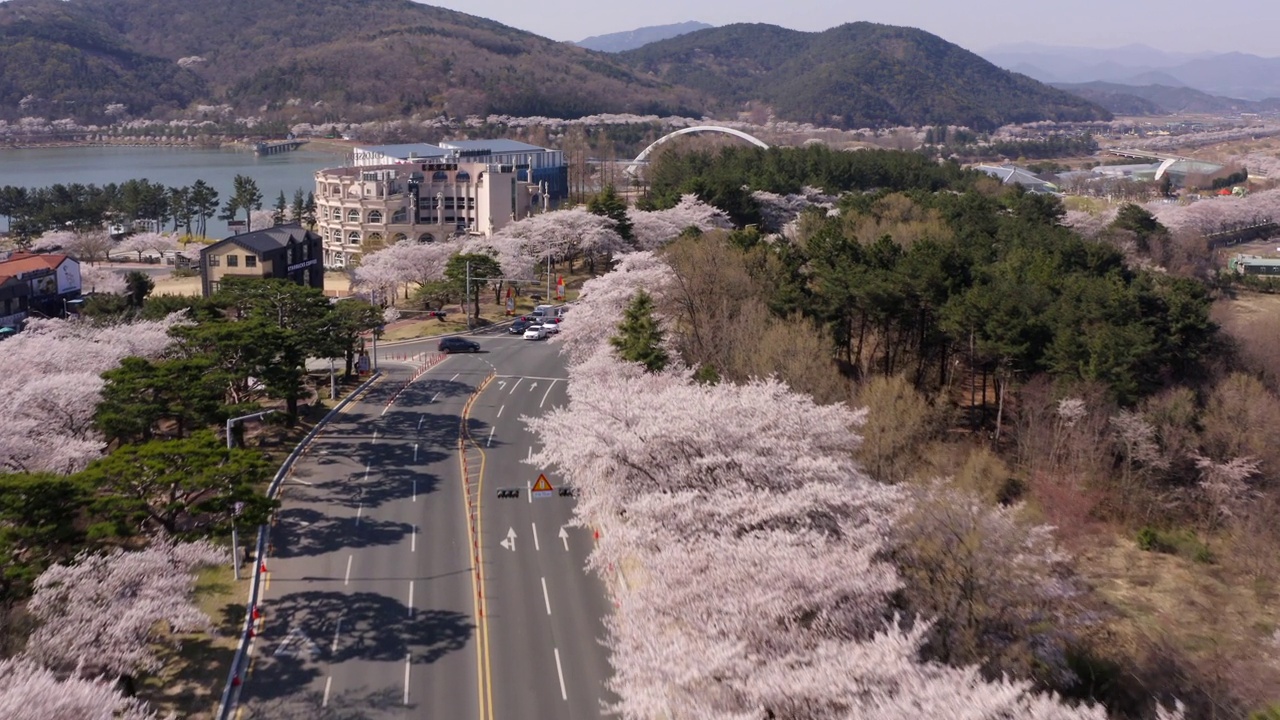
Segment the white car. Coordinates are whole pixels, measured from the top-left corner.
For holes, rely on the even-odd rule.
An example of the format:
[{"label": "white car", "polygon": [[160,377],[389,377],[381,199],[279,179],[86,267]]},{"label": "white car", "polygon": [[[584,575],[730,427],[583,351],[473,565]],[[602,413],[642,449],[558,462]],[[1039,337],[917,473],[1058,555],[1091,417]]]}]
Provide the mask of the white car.
[{"label": "white car", "polygon": [[545,339],[547,336],[544,326],[540,325],[530,325],[525,331],[523,335],[523,339],[530,340],[538,340]]},{"label": "white car", "polygon": [[559,323],[551,322],[544,322],[542,325],[544,332],[549,335],[554,334],[558,334],[560,328]]}]

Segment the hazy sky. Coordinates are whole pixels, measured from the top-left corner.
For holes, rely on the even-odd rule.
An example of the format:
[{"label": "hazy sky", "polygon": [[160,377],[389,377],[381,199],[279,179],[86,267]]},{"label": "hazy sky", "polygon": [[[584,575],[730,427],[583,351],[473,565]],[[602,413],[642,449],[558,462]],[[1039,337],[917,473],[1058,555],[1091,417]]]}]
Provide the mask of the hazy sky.
[{"label": "hazy sky", "polygon": [[1108,47],[1139,43],[1169,51],[1239,51],[1270,57],[1280,55],[1280,37],[1274,30],[1280,22],[1280,4],[1272,0],[1071,0],[1067,2],[1042,2],[1033,0],[904,0],[872,2],[844,0],[655,0],[628,1],[591,0],[427,0],[431,4],[485,17],[556,40],[577,41],[589,36],[693,20],[719,25],[741,22],[762,22],[810,32],[860,20],[921,28],[971,50],[980,51],[999,44],[1026,41],[1045,44]]}]

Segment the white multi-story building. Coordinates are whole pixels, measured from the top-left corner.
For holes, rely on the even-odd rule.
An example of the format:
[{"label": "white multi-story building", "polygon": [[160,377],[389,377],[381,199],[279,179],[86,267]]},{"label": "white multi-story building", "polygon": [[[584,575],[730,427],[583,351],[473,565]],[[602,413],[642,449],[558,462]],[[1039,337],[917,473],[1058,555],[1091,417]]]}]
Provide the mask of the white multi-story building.
[{"label": "white multi-story building", "polygon": [[462,234],[489,236],[509,223],[529,216],[540,207],[543,199],[538,185],[518,180],[516,170],[510,165],[450,161],[438,158],[422,159],[415,156],[412,162],[327,169],[316,172],[317,231],[323,240],[324,265],[333,268],[348,267],[358,255],[408,238],[429,243]]},{"label": "white multi-story building", "polygon": [[518,180],[540,184],[553,202],[568,196],[568,169],[563,151],[541,147],[509,139],[443,141],[436,145],[423,143],[386,145],[355,148],[352,153],[352,165],[360,167],[419,162],[465,162],[506,165],[516,168]]}]

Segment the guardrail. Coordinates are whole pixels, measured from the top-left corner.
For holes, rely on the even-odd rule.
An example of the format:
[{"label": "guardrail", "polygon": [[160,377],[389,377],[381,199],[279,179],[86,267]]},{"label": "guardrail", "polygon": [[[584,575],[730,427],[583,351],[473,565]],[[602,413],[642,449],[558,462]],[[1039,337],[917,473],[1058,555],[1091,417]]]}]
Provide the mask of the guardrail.
[{"label": "guardrail", "polygon": [[[268,544],[269,524],[259,525],[255,556],[255,569],[251,580],[244,625],[239,642],[221,699],[216,720],[226,720],[238,702],[238,695],[242,682],[242,672],[256,634],[256,626],[260,615],[257,609],[262,583],[262,576],[266,572],[265,553]],[[274,498],[278,494],[281,483],[291,472],[294,464],[304,453],[317,434],[340,412],[352,401],[366,390],[381,374],[380,370],[351,392],[322,418],[293,450],[277,472],[267,491],[268,498]]]}]

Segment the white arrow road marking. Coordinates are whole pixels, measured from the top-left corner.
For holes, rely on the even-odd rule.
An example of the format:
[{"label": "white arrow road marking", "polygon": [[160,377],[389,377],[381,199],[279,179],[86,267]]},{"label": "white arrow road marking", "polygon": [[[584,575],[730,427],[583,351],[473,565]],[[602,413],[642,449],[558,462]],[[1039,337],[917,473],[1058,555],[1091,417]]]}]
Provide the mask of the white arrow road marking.
[{"label": "white arrow road marking", "polygon": [[295,625],[277,647],[273,656],[294,657],[305,654],[308,658],[314,657],[317,651],[317,647],[300,628]]},{"label": "white arrow road marking", "polygon": [[499,390],[500,390],[504,389],[506,384],[507,384],[505,380],[500,380],[499,383]]},{"label": "white arrow road marking", "polygon": [[536,527],[536,523],[531,523],[532,530],[535,547],[535,551],[540,551],[540,544],[537,533]]},{"label": "white arrow road marking", "polygon": [[568,535],[565,526],[561,526],[558,536],[562,541],[564,545],[566,552],[569,551],[568,542]]},{"label": "white arrow road marking", "polygon": [[513,528],[509,528],[506,538],[500,542],[500,545],[509,550],[515,552],[515,543],[516,535]]},{"label": "white arrow road marking", "polygon": [[538,385],[538,381],[534,381],[529,388],[530,392],[532,392],[536,389]]}]

